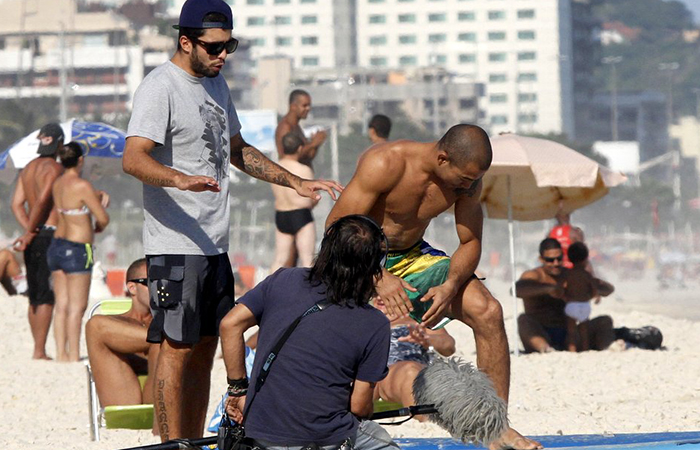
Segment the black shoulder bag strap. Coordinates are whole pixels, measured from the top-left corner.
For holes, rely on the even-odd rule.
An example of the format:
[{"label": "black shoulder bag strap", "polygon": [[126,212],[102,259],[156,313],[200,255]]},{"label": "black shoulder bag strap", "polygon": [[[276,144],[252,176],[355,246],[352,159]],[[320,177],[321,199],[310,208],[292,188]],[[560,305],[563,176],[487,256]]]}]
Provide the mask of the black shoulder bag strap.
[{"label": "black shoulder bag strap", "polygon": [[324,300],[315,304],[298,317],[289,326],[278,340],[266,358],[260,371],[256,379],[255,389],[252,397],[245,408],[243,423],[244,424],[248,415],[248,413],[257,394],[260,389],[265,382],[270,371],[272,363],[276,360],[279,353],[284,344],[303,318],[309,315],[326,309],[332,303],[328,300]]}]

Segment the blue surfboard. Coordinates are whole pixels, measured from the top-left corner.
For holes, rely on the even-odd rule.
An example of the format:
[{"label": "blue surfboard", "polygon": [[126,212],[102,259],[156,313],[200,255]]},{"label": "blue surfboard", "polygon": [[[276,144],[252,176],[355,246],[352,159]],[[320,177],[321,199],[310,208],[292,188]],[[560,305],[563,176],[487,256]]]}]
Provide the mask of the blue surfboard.
[{"label": "blue surfboard", "polygon": [[[598,450],[700,450],[700,430],[691,432],[651,433],[627,434],[548,436],[533,436],[532,438],[542,443],[547,450],[559,449],[579,449],[588,448]],[[463,450],[467,449],[472,450],[484,448],[462,443],[448,438],[406,438],[395,440],[403,449],[418,450]]]}]

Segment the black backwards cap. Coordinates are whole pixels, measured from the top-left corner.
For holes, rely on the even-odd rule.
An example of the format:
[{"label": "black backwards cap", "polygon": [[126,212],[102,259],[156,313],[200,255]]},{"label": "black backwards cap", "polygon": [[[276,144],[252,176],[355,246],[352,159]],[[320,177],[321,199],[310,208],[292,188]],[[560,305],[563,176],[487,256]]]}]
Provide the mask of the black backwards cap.
[{"label": "black backwards cap", "polygon": [[[187,0],[183,5],[180,16],[178,25],[172,25],[176,29],[184,28],[205,29],[214,28],[229,29],[233,29],[233,21],[231,7],[223,0]],[[220,13],[226,18],[225,22],[205,22],[204,17],[210,13]]]}]

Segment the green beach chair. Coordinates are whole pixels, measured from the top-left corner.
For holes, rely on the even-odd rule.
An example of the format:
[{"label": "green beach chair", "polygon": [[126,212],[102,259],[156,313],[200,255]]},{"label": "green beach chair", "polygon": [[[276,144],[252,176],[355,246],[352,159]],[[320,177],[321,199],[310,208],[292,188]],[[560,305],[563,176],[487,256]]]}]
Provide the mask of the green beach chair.
[{"label": "green beach chair", "polygon": [[[101,407],[99,401],[94,380],[89,362],[85,361],[88,381],[89,415],[91,440],[100,441],[100,428],[104,427],[108,429],[151,429],[153,425],[153,404],[125,405]],[[94,305],[88,312],[88,319],[96,314],[111,315],[123,314],[131,308],[131,298],[115,298],[101,301]],[[147,376],[138,376],[142,389]]]}]

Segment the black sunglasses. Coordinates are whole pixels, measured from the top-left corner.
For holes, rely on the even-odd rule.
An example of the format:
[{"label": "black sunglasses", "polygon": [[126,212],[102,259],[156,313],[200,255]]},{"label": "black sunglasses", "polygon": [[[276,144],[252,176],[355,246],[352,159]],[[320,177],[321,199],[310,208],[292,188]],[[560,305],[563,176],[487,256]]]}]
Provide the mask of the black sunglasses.
[{"label": "black sunglasses", "polygon": [[555,261],[559,261],[559,262],[563,261],[563,256],[558,256],[560,257],[542,257],[543,260],[548,263],[551,263]]},{"label": "black sunglasses", "polygon": [[239,42],[237,39],[233,38],[227,41],[223,42],[204,42],[197,38],[192,37],[191,40],[204,48],[207,54],[214,56],[221,54],[221,52],[225,49],[227,54],[231,54],[237,49]]},{"label": "black sunglasses", "polygon": [[140,284],[146,286],[148,285],[148,279],[146,278],[139,278],[135,279],[127,280],[127,282],[131,282]]}]

